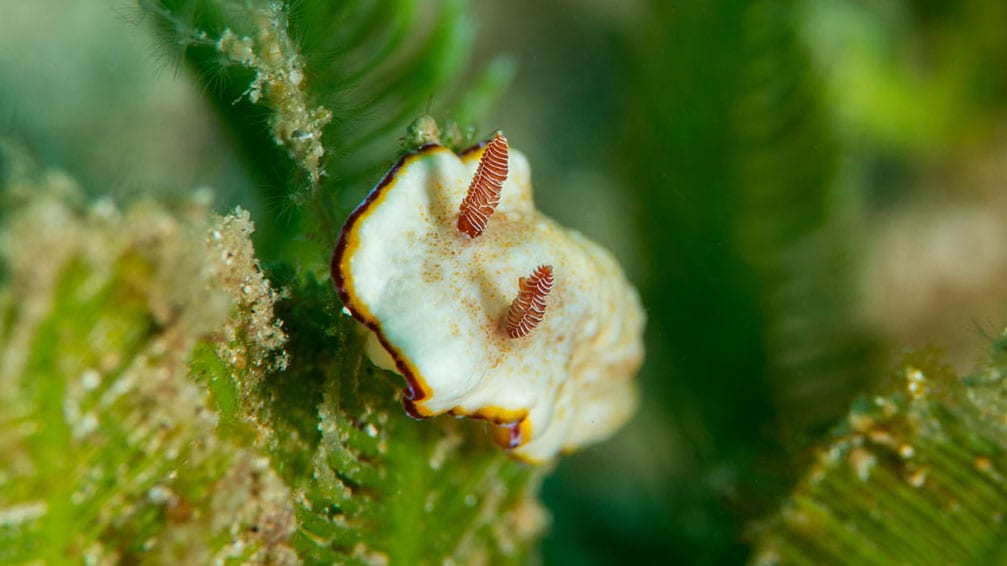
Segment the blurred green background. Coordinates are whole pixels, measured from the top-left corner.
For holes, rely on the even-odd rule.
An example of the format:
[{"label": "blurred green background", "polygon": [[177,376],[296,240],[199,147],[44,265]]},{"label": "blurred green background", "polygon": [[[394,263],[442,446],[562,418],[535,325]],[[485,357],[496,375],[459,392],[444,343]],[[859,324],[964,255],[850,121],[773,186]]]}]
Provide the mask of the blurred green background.
[{"label": "blurred green background", "polygon": [[[427,80],[435,70],[423,70],[408,100],[375,107],[352,103],[374,96],[352,82],[327,103],[336,115],[330,136],[338,158],[329,165],[333,214],[345,215],[398,156],[404,124],[426,112],[475,127],[477,140],[499,128],[531,161],[541,209],[611,248],[641,291],[649,318],[641,411],[629,427],[606,444],[564,459],[542,487],[553,525],[542,546],[545,563],[603,564],[621,562],[732,563],[748,558],[752,523],[774,511],[812,458],[812,447],[861,394],[893,368],[902,348],[939,345],[954,368],[967,373],[985,354],[1007,315],[1007,113],[1007,5],[1001,0],[828,0],[686,1],[516,0],[509,2],[439,2],[440,13],[458,14],[436,70],[451,64],[442,81]],[[268,111],[238,100],[228,77],[200,66],[199,52],[183,60],[157,32],[153,21],[126,1],[8,2],[0,28],[0,131],[24,141],[42,162],[66,169],[95,194],[155,193],[170,199],[200,185],[214,188],[220,211],[239,204],[252,210],[263,259],[320,261],[296,255],[310,223],[286,199],[291,171],[253,165],[275,149],[251,134],[262,130]],[[311,64],[323,65],[335,48],[327,45]],[[388,24],[377,19],[366,24],[383,34]],[[235,125],[236,108],[243,110],[246,123]],[[409,8],[425,22],[425,6]],[[366,40],[369,27],[350,30]]]}]

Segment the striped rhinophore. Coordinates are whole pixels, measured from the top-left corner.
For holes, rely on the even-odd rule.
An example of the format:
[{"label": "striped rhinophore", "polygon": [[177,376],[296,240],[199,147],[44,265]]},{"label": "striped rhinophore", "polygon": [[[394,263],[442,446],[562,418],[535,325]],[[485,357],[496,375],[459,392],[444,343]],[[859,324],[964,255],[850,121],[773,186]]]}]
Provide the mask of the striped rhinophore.
[{"label": "striped rhinophore", "polygon": [[526,336],[540,324],[544,317],[546,305],[545,299],[551,291],[554,281],[553,269],[551,265],[540,265],[528,278],[523,277],[519,279],[519,293],[509,307],[505,323],[507,334],[512,338],[520,338]]},{"label": "striped rhinophore", "polygon": [[508,141],[499,131],[487,144],[478,164],[474,177],[460,206],[460,212],[457,227],[471,238],[479,237],[485,229],[491,215],[499,203],[502,184],[507,177],[508,169]]}]

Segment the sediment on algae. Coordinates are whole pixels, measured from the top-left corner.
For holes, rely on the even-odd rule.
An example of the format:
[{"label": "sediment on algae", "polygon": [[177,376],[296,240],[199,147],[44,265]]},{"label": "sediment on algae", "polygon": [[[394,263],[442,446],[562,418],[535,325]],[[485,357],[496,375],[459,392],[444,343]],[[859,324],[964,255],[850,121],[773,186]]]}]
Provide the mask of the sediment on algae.
[{"label": "sediment on algae", "polygon": [[1007,396],[1004,392],[1006,330],[986,366],[972,376],[958,377],[934,350],[908,354],[883,391],[858,403],[826,443],[805,476],[771,519],[752,528],[755,564],[853,563],[858,564],[1000,564],[1007,558],[1005,539],[1007,506]]},{"label": "sediment on algae", "polygon": [[61,561],[82,556],[93,562],[142,560],[202,564],[230,560],[277,563],[330,562],[353,564],[471,562],[520,563],[547,522],[536,496],[540,475],[489,445],[479,427],[442,419],[416,424],[401,412],[396,378],[369,366],[348,320],[340,316],[332,285],[284,264],[265,268],[255,259],[250,214],[239,209],[223,217],[211,214],[204,194],[170,207],[145,200],[122,206],[107,199],[87,203],[72,179],[59,172],[32,167],[6,144],[1,152],[4,211],[0,245],[4,275],[0,297],[0,562]]}]

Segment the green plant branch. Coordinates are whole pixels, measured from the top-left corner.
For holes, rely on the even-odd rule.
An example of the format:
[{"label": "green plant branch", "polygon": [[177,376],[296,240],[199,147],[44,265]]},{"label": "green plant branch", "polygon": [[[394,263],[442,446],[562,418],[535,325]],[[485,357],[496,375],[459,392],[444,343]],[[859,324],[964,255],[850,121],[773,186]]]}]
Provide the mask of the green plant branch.
[{"label": "green plant branch", "polygon": [[[738,73],[738,89],[732,104],[732,123],[736,144],[730,156],[737,195],[736,239],[740,254],[757,281],[767,357],[767,379],[783,432],[823,433],[877,370],[873,364],[873,338],[856,324],[855,297],[846,290],[853,287],[850,249],[856,244],[850,235],[854,218],[849,213],[856,193],[838,177],[839,146],[828,120],[819,77],[798,34],[796,3],[780,0],[765,0],[751,4],[744,12],[744,50],[748,54]],[[814,148],[813,158],[802,157],[810,148]]]},{"label": "green plant branch", "polygon": [[[313,265],[322,265],[323,250],[335,240],[342,219],[366,188],[372,185],[397,151],[397,132],[422,113],[437,95],[438,106],[452,108],[456,99],[441,95],[455,82],[469,59],[474,28],[466,0],[442,0],[433,5],[412,0],[336,3],[316,1],[285,2],[209,0],[140,0],[141,6],[153,16],[167,44],[179,47],[206,85],[212,85],[219,109],[235,132],[236,141],[246,149],[248,162],[269,189],[266,199],[289,215],[289,221],[281,224],[274,218],[259,219],[268,231],[259,237],[268,257],[295,257]],[[493,100],[493,88],[503,89],[506,75],[499,64],[481,85],[480,100]],[[250,121],[256,104],[268,108],[268,133]],[[265,135],[285,149],[289,160],[279,159],[275,149],[262,142]],[[487,107],[469,104],[465,108],[465,118],[474,120]],[[290,237],[290,233],[307,235],[312,244],[306,247]]]},{"label": "green plant branch", "polygon": [[[853,562],[864,564],[921,563],[987,564],[1000,562],[1006,554],[1004,518],[1007,508],[1007,425],[1002,418],[1007,407],[1003,381],[1005,358],[995,352],[983,372],[961,379],[940,361],[939,355],[931,351],[908,355],[884,392],[859,402],[822,448],[814,464],[774,517],[752,529],[756,550],[753,561],[759,564]],[[1007,335],[998,339],[998,351]]]}]

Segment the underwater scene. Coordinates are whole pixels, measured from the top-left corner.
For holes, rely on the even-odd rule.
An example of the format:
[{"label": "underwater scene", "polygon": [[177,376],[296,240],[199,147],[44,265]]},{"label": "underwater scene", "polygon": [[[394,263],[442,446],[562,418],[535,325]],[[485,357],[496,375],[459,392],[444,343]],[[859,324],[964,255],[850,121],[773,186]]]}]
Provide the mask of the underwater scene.
[{"label": "underwater scene", "polygon": [[583,0],[483,2],[472,0],[42,0],[7,3],[0,22],[0,564],[248,564],[451,565],[540,564],[1007,564],[1007,5],[1001,0]]}]

